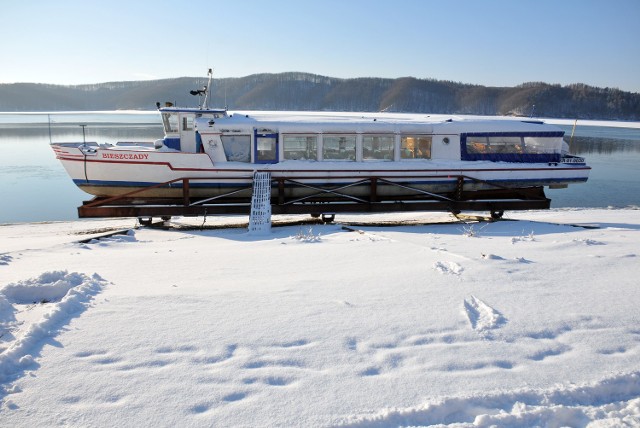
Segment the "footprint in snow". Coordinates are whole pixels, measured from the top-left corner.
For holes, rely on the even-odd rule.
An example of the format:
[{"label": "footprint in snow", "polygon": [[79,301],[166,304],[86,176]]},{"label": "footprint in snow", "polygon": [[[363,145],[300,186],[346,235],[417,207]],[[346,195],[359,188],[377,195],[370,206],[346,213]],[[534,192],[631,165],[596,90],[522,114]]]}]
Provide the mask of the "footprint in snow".
[{"label": "footprint in snow", "polygon": [[464,269],[462,266],[457,263],[453,262],[445,261],[439,261],[434,263],[433,268],[435,270],[442,274],[447,274],[460,275]]},{"label": "footprint in snow", "polygon": [[537,352],[527,357],[529,359],[535,361],[542,361],[548,358],[552,357],[559,356],[573,349],[567,345],[560,344],[552,347],[548,347]]},{"label": "footprint in snow", "polygon": [[500,256],[492,254],[483,254],[485,253],[481,254],[482,258],[486,260],[504,260],[504,258]]},{"label": "footprint in snow", "polygon": [[360,375],[366,377],[373,376],[377,376],[381,374],[381,372],[379,368],[375,367],[369,367],[360,373]]},{"label": "footprint in snow", "polygon": [[467,316],[473,329],[479,332],[485,332],[499,327],[506,322],[505,318],[496,310],[481,300],[472,295],[469,299],[464,299],[464,308]]},{"label": "footprint in snow", "polygon": [[234,402],[239,401],[245,399],[248,395],[248,393],[244,392],[235,392],[237,393],[232,393],[227,395],[222,398],[223,401],[228,402]]},{"label": "footprint in snow", "polygon": [[279,343],[275,343],[273,346],[277,348],[293,348],[306,346],[312,343],[308,340],[304,339],[298,339],[300,340],[296,340]]},{"label": "footprint in snow", "polygon": [[598,241],[590,239],[575,239],[572,241],[578,244],[581,244],[589,246],[598,245],[605,245],[605,243]]},{"label": "footprint in snow", "polygon": [[598,350],[597,353],[604,355],[607,355],[622,354],[628,351],[627,350],[624,346],[619,346],[617,347]]},{"label": "footprint in snow", "polygon": [[191,412],[195,414],[199,414],[204,413],[208,411],[213,407],[211,403],[202,403],[192,406],[190,409]]}]

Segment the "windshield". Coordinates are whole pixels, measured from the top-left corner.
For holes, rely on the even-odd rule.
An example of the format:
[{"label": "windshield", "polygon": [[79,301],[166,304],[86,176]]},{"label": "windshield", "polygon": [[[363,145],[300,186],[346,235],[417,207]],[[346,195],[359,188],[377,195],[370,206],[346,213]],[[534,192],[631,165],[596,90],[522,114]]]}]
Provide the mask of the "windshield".
[{"label": "windshield", "polygon": [[174,133],[178,132],[178,113],[162,113],[163,124],[165,133]]}]

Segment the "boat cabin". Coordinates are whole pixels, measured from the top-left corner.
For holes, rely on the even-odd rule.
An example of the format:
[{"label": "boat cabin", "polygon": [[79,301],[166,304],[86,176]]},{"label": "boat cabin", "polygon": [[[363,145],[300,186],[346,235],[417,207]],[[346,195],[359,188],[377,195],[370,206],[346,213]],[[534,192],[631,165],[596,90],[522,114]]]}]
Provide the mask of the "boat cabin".
[{"label": "boat cabin", "polygon": [[163,139],[156,142],[157,147],[165,147],[169,149],[185,152],[197,153],[202,151],[202,147],[201,142],[197,141],[197,135],[195,131],[195,119],[203,117],[209,120],[227,116],[225,109],[206,109],[186,108],[164,107],[159,109],[162,119],[163,127],[165,135]]},{"label": "boat cabin", "polygon": [[323,117],[322,113],[294,113],[256,112],[251,114],[229,113],[223,109],[195,109],[166,107],[160,109],[166,137],[155,144],[159,148],[191,153],[207,153],[214,163],[235,162],[258,164],[280,163],[286,161],[313,162],[410,162],[430,160],[475,161],[530,163],[583,163],[584,159],[567,156],[568,147],[563,138],[565,131],[539,121],[450,119],[452,118],[415,116],[414,121],[392,115],[365,117],[347,113]]},{"label": "boat cabin", "polygon": [[237,162],[258,164],[288,162],[412,162],[429,160],[476,161],[535,163],[560,162],[569,149],[563,138],[564,132],[555,126],[533,121],[486,121],[439,119],[421,119],[411,122],[376,118],[370,119],[345,115],[346,120],[315,117],[311,114],[285,116],[272,113],[226,114],[219,112],[212,117],[202,114],[195,118],[195,131],[187,131],[194,126],[188,117],[181,115],[181,150],[192,152],[205,151],[214,162]]}]

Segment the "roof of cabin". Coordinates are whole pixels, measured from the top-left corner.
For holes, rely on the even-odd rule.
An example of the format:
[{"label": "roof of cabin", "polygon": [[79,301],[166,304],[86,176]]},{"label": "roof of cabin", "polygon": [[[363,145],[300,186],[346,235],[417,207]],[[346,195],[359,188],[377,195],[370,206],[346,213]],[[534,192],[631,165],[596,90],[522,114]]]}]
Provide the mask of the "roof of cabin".
[{"label": "roof of cabin", "polygon": [[502,118],[447,115],[437,115],[390,113],[319,112],[253,111],[247,112],[229,112],[227,117],[216,119],[214,126],[209,124],[209,119],[203,118],[196,121],[198,127],[202,132],[208,128],[225,128],[231,126],[251,126],[259,129],[299,133],[336,132],[376,133],[403,132],[456,134],[464,132],[562,132],[561,128],[538,121],[524,120],[520,118]]}]

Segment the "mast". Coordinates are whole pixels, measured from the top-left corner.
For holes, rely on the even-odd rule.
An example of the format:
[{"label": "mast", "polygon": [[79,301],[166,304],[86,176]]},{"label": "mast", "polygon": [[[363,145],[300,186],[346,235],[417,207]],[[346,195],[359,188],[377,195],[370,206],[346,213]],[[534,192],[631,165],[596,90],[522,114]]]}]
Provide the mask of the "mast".
[{"label": "mast", "polygon": [[208,82],[202,89],[194,90],[190,90],[190,94],[195,96],[199,96],[199,100],[202,100],[203,95],[204,97],[202,104],[199,101],[198,109],[209,109],[208,104],[208,95],[212,79],[212,70],[213,69],[209,68],[208,73],[209,77]]},{"label": "mast", "polygon": [[208,68],[208,77],[209,75],[207,87],[206,85],[205,90],[205,95],[203,103],[203,108],[208,109],[209,109],[208,104],[208,97],[211,86],[212,76],[212,68]]},{"label": "mast", "polygon": [[575,119],[572,130],[570,140],[569,145],[571,148],[573,140],[576,127],[578,119]]}]

